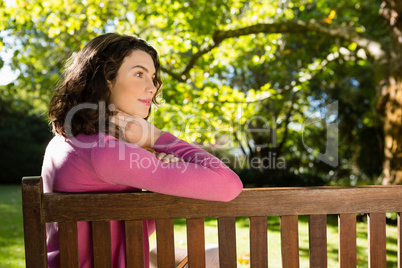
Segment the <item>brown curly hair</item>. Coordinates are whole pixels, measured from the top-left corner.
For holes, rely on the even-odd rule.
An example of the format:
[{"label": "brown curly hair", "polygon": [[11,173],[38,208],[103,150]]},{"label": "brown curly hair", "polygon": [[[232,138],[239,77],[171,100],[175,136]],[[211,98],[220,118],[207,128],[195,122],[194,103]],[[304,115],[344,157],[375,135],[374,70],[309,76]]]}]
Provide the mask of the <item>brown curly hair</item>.
[{"label": "brown curly hair", "polygon": [[[96,37],[89,42],[79,51],[75,57],[71,57],[67,63],[64,74],[64,78],[54,93],[49,104],[49,111],[48,115],[54,132],[67,138],[73,137],[81,133],[89,135],[101,132],[109,133],[109,122],[103,118],[108,118],[113,115],[113,111],[108,109],[110,102],[110,91],[107,81],[114,83],[119,69],[122,64],[124,59],[136,50],[141,50],[149,54],[152,58],[155,66],[156,72],[154,83],[157,89],[156,93],[152,100],[154,104],[159,105],[157,98],[161,92],[162,81],[160,75],[160,64],[157,51],[145,41],[134,36],[122,35],[115,33],[109,33]],[[74,111],[73,117],[68,118],[70,111]],[[99,121],[103,119],[104,123]]]}]

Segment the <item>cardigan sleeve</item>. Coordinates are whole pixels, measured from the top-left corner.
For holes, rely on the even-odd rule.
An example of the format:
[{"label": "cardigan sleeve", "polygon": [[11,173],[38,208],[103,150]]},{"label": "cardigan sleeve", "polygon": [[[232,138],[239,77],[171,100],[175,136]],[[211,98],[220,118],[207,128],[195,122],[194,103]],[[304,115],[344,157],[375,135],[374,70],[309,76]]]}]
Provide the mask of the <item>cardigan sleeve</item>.
[{"label": "cardigan sleeve", "polygon": [[177,138],[169,133],[164,133],[156,142],[154,148],[158,152],[163,152],[167,154],[173,154],[178,157],[184,159],[184,162],[164,163],[156,157],[156,155],[141,148],[136,145],[122,142],[111,136],[106,136],[104,141],[98,143],[91,149],[91,161],[95,171],[101,180],[113,184],[117,184],[130,186],[164,194],[200,199],[218,201],[229,201],[235,198],[241,191],[243,186],[238,176],[220,160],[214,156],[195,146]]}]

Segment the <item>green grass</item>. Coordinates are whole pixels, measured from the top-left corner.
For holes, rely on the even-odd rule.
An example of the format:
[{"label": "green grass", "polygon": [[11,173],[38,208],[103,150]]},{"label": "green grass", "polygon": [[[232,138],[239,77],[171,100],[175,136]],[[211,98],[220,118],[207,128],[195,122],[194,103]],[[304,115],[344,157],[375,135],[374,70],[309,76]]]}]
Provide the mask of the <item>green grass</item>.
[{"label": "green grass", "polygon": [[[19,267],[25,267],[22,217],[21,196],[20,186],[12,185],[0,185],[0,268]],[[268,257],[269,267],[281,267],[280,238],[280,221],[279,217],[268,217]],[[244,218],[238,218],[236,222],[236,228],[238,263],[238,267],[249,267],[248,261],[249,253],[249,240],[248,219]],[[338,232],[337,217],[333,215],[329,215],[327,220],[328,258],[328,267],[339,267],[338,260]],[[367,254],[367,222],[357,222],[357,267],[368,267]],[[309,253],[308,248],[308,216],[299,216],[299,225],[300,267],[309,267],[308,260]],[[396,226],[387,225],[387,267],[397,267],[397,230]],[[207,244],[218,244],[217,221],[214,219],[205,219],[205,239]],[[175,246],[181,248],[186,248],[186,231],[185,220],[179,219],[175,221]],[[151,238],[151,247],[156,244],[155,239],[155,234]]]},{"label": "green grass", "polygon": [[21,191],[20,186],[10,185],[0,185],[0,268],[21,267],[25,267],[24,251],[23,230],[22,210]]}]

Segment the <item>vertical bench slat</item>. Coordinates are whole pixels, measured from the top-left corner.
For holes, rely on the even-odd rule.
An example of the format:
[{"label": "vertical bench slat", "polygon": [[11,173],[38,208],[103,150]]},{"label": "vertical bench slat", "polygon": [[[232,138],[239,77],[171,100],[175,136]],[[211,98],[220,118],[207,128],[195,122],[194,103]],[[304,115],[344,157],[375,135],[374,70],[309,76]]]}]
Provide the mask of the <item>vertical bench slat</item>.
[{"label": "vertical bench slat", "polygon": [[292,215],[290,216],[281,216],[281,241],[282,263],[282,267],[299,267],[299,256],[298,233],[298,215]]},{"label": "vertical bench slat", "polygon": [[78,248],[78,244],[77,223],[75,222],[59,222],[58,225],[59,244],[60,256],[60,268],[67,267],[79,267]]},{"label": "vertical bench slat", "polygon": [[309,249],[310,267],[327,267],[327,215],[309,215]]},{"label": "vertical bench slat", "polygon": [[190,267],[201,268],[205,268],[205,247],[204,224],[204,219],[187,219],[187,231],[188,265]]},{"label": "vertical bench slat", "polygon": [[397,227],[398,231],[397,238],[397,262],[398,268],[402,268],[402,231],[401,212],[398,212],[397,215]]},{"label": "vertical bench slat", "polygon": [[268,255],[267,232],[267,217],[250,217],[249,220],[250,220],[249,224],[250,228],[250,261],[251,267],[255,268],[260,267],[268,267]]},{"label": "vertical bench slat", "polygon": [[386,217],[385,213],[369,213],[368,216],[368,229],[369,235],[368,233],[369,243],[369,267],[386,267]]},{"label": "vertical bench slat", "polygon": [[356,256],[357,258],[356,251],[356,214],[340,214],[338,217],[339,242],[339,259],[340,267],[343,268],[347,267],[351,267],[356,268]]},{"label": "vertical bench slat", "polygon": [[236,234],[235,217],[222,217],[218,219],[218,232],[219,252],[220,268],[232,268],[237,267],[236,250]]},{"label": "vertical bench slat", "polygon": [[126,257],[126,268],[140,268],[144,267],[144,253],[143,220],[135,220],[133,221],[125,221],[125,225]]},{"label": "vertical bench slat", "polygon": [[93,221],[92,224],[92,233],[93,249],[94,263],[94,267],[98,268],[99,267],[112,267],[112,259],[111,242],[111,238],[110,221]]},{"label": "vertical bench slat", "polygon": [[175,265],[174,239],[174,224],[173,219],[162,219],[156,220],[156,224],[157,252],[157,257],[158,267],[165,268],[174,267]]},{"label": "vertical bench slat", "polygon": [[48,266],[47,259],[47,251],[46,240],[45,223],[42,223],[41,206],[41,197],[43,190],[42,182],[40,178],[35,177],[31,178],[25,177],[22,181],[22,199],[24,234],[26,268],[39,268]]}]

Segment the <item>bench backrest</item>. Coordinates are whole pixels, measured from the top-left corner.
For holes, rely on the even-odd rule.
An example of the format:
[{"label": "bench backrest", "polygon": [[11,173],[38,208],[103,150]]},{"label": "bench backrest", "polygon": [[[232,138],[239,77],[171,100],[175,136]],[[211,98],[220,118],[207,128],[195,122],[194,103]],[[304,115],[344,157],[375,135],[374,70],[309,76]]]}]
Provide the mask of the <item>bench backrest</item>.
[{"label": "bench backrest", "polygon": [[[78,267],[77,230],[77,221],[92,221],[95,267],[111,267],[110,220],[125,220],[127,267],[144,267],[142,219],[156,219],[158,261],[159,267],[174,268],[174,244],[173,219],[187,218],[187,239],[189,267],[205,267],[204,218],[217,218],[220,267],[236,268],[236,240],[235,217],[249,217],[250,233],[250,267],[268,267],[267,238],[267,216],[281,216],[281,250],[283,267],[299,267],[298,215],[309,215],[309,246],[310,268],[327,267],[327,214],[338,214],[339,240],[339,259],[340,267],[356,267],[356,213],[368,213],[369,255],[369,267],[386,267],[386,212],[402,212],[402,186],[321,187],[245,189],[235,200],[226,203],[191,199],[146,192],[132,193],[60,193],[43,194],[41,177],[27,177],[22,179],[22,190],[26,263],[27,267],[47,267],[45,222],[59,222],[59,238],[60,256],[63,267]],[[401,231],[400,213],[398,213],[398,268],[401,264]]]}]

